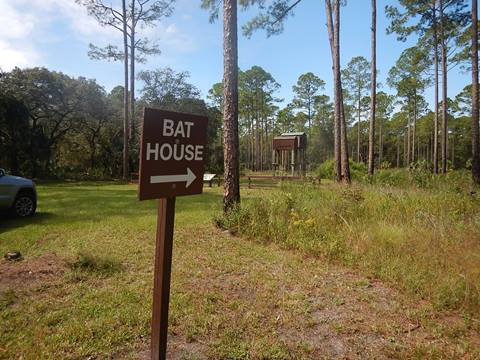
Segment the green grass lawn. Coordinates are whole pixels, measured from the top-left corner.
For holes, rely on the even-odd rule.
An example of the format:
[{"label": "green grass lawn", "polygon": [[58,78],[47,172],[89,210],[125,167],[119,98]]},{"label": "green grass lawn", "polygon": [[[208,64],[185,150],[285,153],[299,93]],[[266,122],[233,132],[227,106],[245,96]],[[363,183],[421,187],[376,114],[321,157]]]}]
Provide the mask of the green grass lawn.
[{"label": "green grass lawn", "polygon": [[[435,308],[432,304],[386,286],[376,280],[302,251],[288,250],[289,246],[239,238],[214,227],[212,219],[220,212],[222,201],[221,188],[213,187],[201,195],[177,198],[176,210],[169,340],[169,357],[177,359],[307,359],[332,358],[476,358],[480,344],[476,319],[462,317],[461,313]],[[136,197],[136,186],[98,183],[71,183],[38,185],[39,203],[37,216],[30,219],[2,219],[0,223],[0,254],[13,249],[21,251],[25,259],[15,264],[0,260],[0,359],[57,359],[146,358],[149,341],[157,201],[139,202]],[[269,198],[276,190],[243,190],[242,195],[248,204],[255,198]]]},{"label": "green grass lawn", "polygon": [[[56,354],[54,358],[82,356],[98,353],[107,353],[118,347],[148,335],[149,328],[153,255],[156,223],[156,201],[139,202],[136,197],[136,187],[130,185],[76,184],[38,185],[39,201],[38,212],[33,219],[3,219],[0,225],[0,254],[14,249],[21,251],[25,259],[18,267],[32,259],[47,254],[55,254],[54,260],[65,264],[63,275],[44,284],[25,287],[21,284],[12,286],[4,296],[1,315],[0,338],[0,357],[15,358],[14,354],[35,358],[41,354]],[[177,199],[176,228],[180,230],[188,227],[193,235],[194,225],[208,223],[221,204],[222,199],[219,192],[208,191],[203,195]],[[81,265],[82,260],[88,262],[90,257],[97,262],[91,269]],[[5,306],[9,299],[14,299],[13,306]]]}]

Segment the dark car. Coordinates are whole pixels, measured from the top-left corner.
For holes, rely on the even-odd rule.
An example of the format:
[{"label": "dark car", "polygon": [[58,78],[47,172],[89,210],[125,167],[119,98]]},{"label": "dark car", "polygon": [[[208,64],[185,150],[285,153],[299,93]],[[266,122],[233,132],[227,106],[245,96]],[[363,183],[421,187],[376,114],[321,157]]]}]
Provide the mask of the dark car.
[{"label": "dark car", "polygon": [[7,175],[4,169],[0,169],[0,210],[5,210],[13,212],[16,216],[23,217],[31,216],[35,213],[37,204],[37,195],[35,185],[32,180],[20,177]]}]

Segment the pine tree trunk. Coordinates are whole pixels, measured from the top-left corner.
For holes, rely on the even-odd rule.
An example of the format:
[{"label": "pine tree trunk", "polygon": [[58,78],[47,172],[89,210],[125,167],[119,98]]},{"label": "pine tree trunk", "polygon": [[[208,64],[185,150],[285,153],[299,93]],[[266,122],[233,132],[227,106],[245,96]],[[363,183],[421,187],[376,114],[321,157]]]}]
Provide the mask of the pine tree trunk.
[{"label": "pine tree trunk", "polygon": [[262,90],[261,99],[261,115],[262,121],[261,146],[261,150],[262,148],[261,155],[261,171],[265,171],[266,161],[266,155],[265,151],[266,145],[266,135],[265,137],[266,129],[266,120],[264,114],[264,101],[263,92]]},{"label": "pine tree trunk", "polygon": [[431,151],[432,145],[432,140],[430,136],[429,135],[429,140],[427,150],[426,157],[427,155],[427,163],[430,164],[431,164],[432,159],[431,154],[432,156],[432,149]]},{"label": "pine tree trunk", "polygon": [[434,108],[435,108],[434,123],[434,128],[433,151],[433,165],[434,173],[438,175],[438,143],[439,121],[438,117],[439,109],[438,111],[439,95],[439,80],[438,57],[438,35],[437,31],[436,8],[436,4],[437,0],[433,0],[433,21],[434,53],[434,82],[435,94],[434,98],[435,103]]},{"label": "pine tree trunk", "polygon": [[360,141],[361,133],[361,100],[360,87],[357,96],[357,162],[361,162],[361,155],[360,157],[361,149],[361,139]]},{"label": "pine tree trunk", "polygon": [[309,100],[308,107],[308,131],[310,137],[311,135],[311,105]]},{"label": "pine tree trunk", "polygon": [[369,141],[368,171],[368,175],[372,176],[374,172],[375,152],[374,153],[375,145],[375,127],[376,105],[376,0],[372,0],[371,3],[372,9],[371,42],[371,50],[372,54],[371,65],[371,106],[370,104],[371,111],[370,118]]},{"label": "pine tree trunk", "polygon": [[338,94],[340,114],[340,146],[341,170],[342,174],[341,179],[343,183],[350,184],[351,180],[350,176],[349,161],[348,147],[347,130],[343,98],[343,94],[341,78],[340,57],[340,0],[334,0],[334,14],[335,18],[334,31],[334,55],[336,78],[336,90]]},{"label": "pine tree trunk", "polygon": [[247,154],[247,168],[251,170],[253,154],[252,153],[252,140],[253,136],[252,129],[251,116],[249,112],[246,114],[247,120],[247,128],[248,136],[246,140]]},{"label": "pine tree trunk", "polygon": [[399,168],[400,166],[400,135],[397,135],[397,146],[396,163],[396,167]]},{"label": "pine tree trunk", "polygon": [[257,111],[257,116],[255,128],[255,153],[256,157],[255,162],[255,171],[259,171],[260,169],[261,158],[260,143],[260,133],[259,124],[258,113]]},{"label": "pine tree trunk", "polygon": [[130,137],[131,141],[135,144],[136,134],[135,111],[135,34],[135,12],[134,14],[135,6],[135,0],[132,0],[132,16],[131,23],[130,50],[131,51],[130,58],[130,123],[131,121],[130,130]]},{"label": "pine tree trunk", "polygon": [[125,2],[127,0],[122,0],[123,29],[124,47],[124,125],[124,133],[123,156],[123,179],[125,182],[128,178],[129,172],[129,107],[128,90],[129,86],[128,79],[129,81],[128,72],[128,60],[129,62],[128,53],[127,23],[126,5]]},{"label": "pine tree trunk", "polygon": [[349,152],[348,145],[347,130],[345,112],[343,93],[340,70],[338,75],[339,79],[339,95],[341,107],[341,150],[342,172],[343,176],[342,180],[344,183],[351,184],[351,179],[349,163]]},{"label": "pine tree trunk", "polygon": [[414,91],[414,98],[413,117],[412,136],[412,156],[411,161],[414,162],[416,161],[416,156],[415,152],[416,146],[416,132],[417,112],[417,97],[416,88]]},{"label": "pine tree trunk", "polygon": [[478,66],[478,17],[477,0],[472,0],[472,51],[471,55],[472,61],[472,176],[476,184],[480,184],[480,151],[479,128],[479,109]]},{"label": "pine tree trunk", "polygon": [[264,159],[265,161],[264,152],[265,145],[264,140],[264,131],[263,126],[264,128],[263,122],[262,122],[260,138],[260,148],[261,150],[260,155],[261,159],[260,163],[261,167],[260,166],[260,171],[263,171],[264,169]]},{"label": "pine tree trunk", "polygon": [[416,145],[417,153],[416,157],[417,161],[419,160],[421,155],[420,138],[417,134],[416,137],[416,141],[417,141]]},{"label": "pine tree trunk", "polygon": [[250,132],[251,133],[250,140],[251,155],[250,162],[250,170],[254,171],[255,169],[255,133],[253,119],[253,115],[251,115]]},{"label": "pine tree trunk", "polygon": [[338,95],[337,86],[337,77],[335,57],[334,44],[334,31],[332,15],[332,8],[330,0],[325,0],[326,13],[327,21],[327,27],[332,59],[332,70],[334,78],[334,152],[336,179],[337,182],[340,182],[342,178],[341,153],[341,138],[340,140],[341,132],[340,125],[341,121],[340,116],[340,100]]},{"label": "pine tree trunk", "polygon": [[442,120],[443,124],[442,129],[442,173],[445,174],[447,170],[447,159],[448,155],[447,150],[448,146],[447,142],[448,136],[447,100],[447,56],[445,36],[443,6],[443,0],[440,0],[440,36],[442,55]]},{"label": "pine tree trunk", "polygon": [[255,125],[255,129],[254,131],[255,133],[253,145],[253,155],[254,153],[253,165],[252,167],[254,171],[259,171],[259,158],[258,160],[259,155],[258,155],[260,144],[259,146],[258,135],[258,128],[257,121],[256,119]]},{"label": "pine tree trunk", "polygon": [[383,118],[379,118],[379,167],[383,162],[383,153],[384,147],[383,128]]},{"label": "pine tree trunk", "polygon": [[455,138],[454,134],[452,134],[451,141],[451,165],[453,170],[455,166]]},{"label": "pine tree trunk", "polygon": [[239,149],[238,126],[238,49],[237,26],[237,0],[224,0],[223,6],[224,24],[224,94],[223,102],[224,106],[224,193],[224,213],[228,212],[235,204],[240,202],[239,172]]},{"label": "pine tree trunk", "polygon": [[270,158],[271,150],[270,152],[269,131],[268,117],[265,117],[264,121],[265,127],[265,131],[264,150],[264,156],[265,170],[270,170],[271,168],[271,164],[272,162]]},{"label": "pine tree trunk", "polygon": [[[250,169],[253,171],[255,170],[256,153],[255,152],[255,138],[256,140],[255,131],[254,121],[253,119],[254,115],[252,113],[251,118],[251,163]],[[252,102],[252,109],[253,107],[253,100]]]},{"label": "pine tree trunk", "polygon": [[434,157],[434,139],[435,137],[433,133],[431,134],[430,143],[431,141],[430,146],[430,158],[433,165]]},{"label": "pine tree trunk", "polygon": [[410,114],[408,114],[407,127],[407,154],[406,165],[407,169],[410,165],[411,161],[411,119]]}]

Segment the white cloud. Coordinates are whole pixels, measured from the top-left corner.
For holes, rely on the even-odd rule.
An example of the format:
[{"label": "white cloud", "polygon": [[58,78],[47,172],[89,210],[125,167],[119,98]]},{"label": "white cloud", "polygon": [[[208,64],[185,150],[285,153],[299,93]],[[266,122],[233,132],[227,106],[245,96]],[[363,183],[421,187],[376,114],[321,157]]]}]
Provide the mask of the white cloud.
[{"label": "white cloud", "polygon": [[2,0],[4,1],[0,1],[0,39],[19,39],[29,35],[35,26],[35,18],[29,14],[23,14],[13,7],[11,2],[9,2]]},{"label": "white cloud", "polygon": [[0,0],[0,68],[7,71],[11,70],[16,66],[22,67],[34,65],[39,59],[38,53],[27,43],[23,40],[31,36],[37,22],[35,18],[29,14],[22,14],[19,10],[12,6],[12,3],[5,0]]},{"label": "white cloud", "polygon": [[[122,45],[122,37],[119,31],[111,27],[102,27],[93,17],[89,16],[86,9],[72,0],[0,0],[0,65],[4,70],[8,70],[15,66],[21,67],[45,64],[48,57],[48,47],[61,42],[79,41],[84,44],[92,42],[100,46],[109,44]],[[152,42],[156,42],[162,51],[162,57],[173,58],[179,54],[190,53],[196,50],[194,35],[188,35],[174,23],[171,19],[167,19],[170,23],[162,22],[155,26],[139,29],[139,35],[148,37]],[[120,1],[113,1],[115,5]]]},{"label": "white cloud", "polygon": [[196,50],[196,46],[194,36],[186,33],[179,29],[175,23],[168,24],[162,24],[162,23],[150,29],[146,32],[142,32],[142,35],[146,36],[158,44],[163,53],[178,54],[190,53]]},{"label": "white cloud", "polygon": [[107,41],[115,40],[115,39],[120,38],[120,32],[114,28],[101,26],[93,17],[89,16],[86,9],[72,0],[48,0],[56,5],[60,11],[60,15],[66,18],[70,24],[71,29],[74,31],[78,38],[85,41],[93,41],[101,39]]},{"label": "white cloud", "polygon": [[175,34],[179,31],[178,30],[175,24],[170,24],[165,30],[166,33],[169,34]]},{"label": "white cloud", "polygon": [[12,48],[10,44],[0,40],[0,68],[5,71],[9,71],[15,67],[21,67],[34,66],[38,62],[39,58],[38,54],[34,50],[30,49],[16,49]]},{"label": "white cloud", "polygon": [[[92,17],[88,15],[86,8],[72,0],[29,0],[29,7],[34,13],[47,18],[47,22],[59,21],[72,30],[77,39],[87,42],[97,40],[114,40],[120,37],[119,31],[109,27],[103,27]],[[24,2],[26,0],[19,0]]]},{"label": "white cloud", "polygon": [[39,65],[48,54],[43,54],[42,51],[47,43],[54,43],[64,40],[73,40],[72,35],[77,40],[85,43],[92,42],[115,42],[117,38],[121,39],[119,32],[111,28],[102,27],[91,17],[87,13],[86,9],[72,0],[0,0],[0,67],[4,70],[9,70],[16,66],[23,67]]}]

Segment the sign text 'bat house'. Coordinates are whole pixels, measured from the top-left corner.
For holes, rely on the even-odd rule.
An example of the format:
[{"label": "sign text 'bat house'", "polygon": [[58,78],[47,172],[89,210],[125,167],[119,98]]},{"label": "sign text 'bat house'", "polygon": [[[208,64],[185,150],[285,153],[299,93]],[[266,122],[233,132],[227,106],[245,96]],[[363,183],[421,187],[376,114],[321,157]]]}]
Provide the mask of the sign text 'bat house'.
[{"label": "sign text 'bat house'", "polygon": [[207,117],[166,111],[156,109],[146,108],[144,112],[144,120],[142,132],[139,181],[140,185],[139,196],[140,200],[174,197],[184,195],[190,195],[202,193],[207,126]]}]

